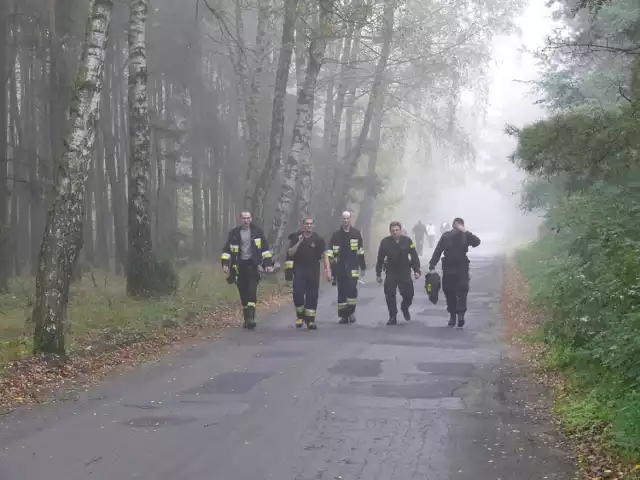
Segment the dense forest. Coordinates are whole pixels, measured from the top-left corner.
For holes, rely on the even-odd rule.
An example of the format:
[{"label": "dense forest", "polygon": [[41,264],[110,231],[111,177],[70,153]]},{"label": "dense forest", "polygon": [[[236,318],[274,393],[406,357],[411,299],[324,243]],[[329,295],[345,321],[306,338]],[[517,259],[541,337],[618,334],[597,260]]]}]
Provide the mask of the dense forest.
[{"label": "dense forest", "polygon": [[546,214],[539,241],[520,253],[520,263],[531,284],[534,299],[550,316],[543,335],[550,347],[551,365],[567,372],[571,383],[568,397],[558,407],[570,428],[589,437],[596,437],[637,459],[640,452],[640,391],[638,387],[640,348],[638,329],[640,325],[640,223],[640,171],[638,160],[640,141],[640,7],[636,1],[624,0],[598,1],[584,0],[579,4],[556,1],[552,5],[562,26],[539,54],[544,68],[542,80],[534,85],[541,103],[548,111],[548,118],[520,129],[510,126],[509,131],[519,142],[512,161],[531,175],[523,193],[523,204],[529,210]]},{"label": "dense forest", "polygon": [[[203,277],[210,281],[227,230],[235,224],[239,212],[247,209],[265,230],[278,256],[285,234],[296,228],[302,214],[314,215],[319,232],[326,235],[336,225],[340,211],[351,209],[368,242],[379,200],[402,159],[410,125],[420,124],[420,137],[440,153],[432,161],[472,159],[471,121],[460,113],[462,94],[475,91],[482,104],[493,36],[511,31],[519,0],[424,2],[401,0],[253,0],[131,1],[93,0],[1,0],[0,5],[0,77],[4,86],[0,101],[0,193],[0,284],[7,327],[2,337],[3,356],[13,358],[33,348],[37,352],[66,354],[65,335],[72,334],[72,347],[91,329],[87,316],[113,341],[113,328],[136,333],[130,318],[143,319],[146,328],[183,310],[182,306],[143,315],[145,306],[123,298],[123,285],[130,300],[172,296],[200,309],[219,301],[189,298]],[[92,305],[107,304],[89,314],[82,300],[97,295]],[[213,282],[208,291],[227,288]],[[134,304],[137,314],[124,312]]]}]

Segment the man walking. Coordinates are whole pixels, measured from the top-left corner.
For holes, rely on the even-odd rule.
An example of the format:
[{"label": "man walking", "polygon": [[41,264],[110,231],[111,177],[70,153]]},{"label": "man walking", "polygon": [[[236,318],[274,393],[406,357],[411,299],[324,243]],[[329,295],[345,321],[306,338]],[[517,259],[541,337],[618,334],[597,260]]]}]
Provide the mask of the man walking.
[{"label": "man walking", "polygon": [[331,282],[331,268],[324,239],[313,230],[314,223],[312,217],[304,217],[303,222],[303,229],[290,235],[289,238],[290,242],[285,263],[285,270],[293,270],[293,299],[296,312],[296,327],[300,328],[306,323],[308,330],[318,329],[315,321],[318,302],[320,279],[320,261],[323,260],[326,278]]},{"label": "man walking", "polygon": [[358,280],[365,274],[366,266],[362,235],[360,231],[351,226],[351,213],[346,211],[342,213],[342,226],[338,231],[334,232],[330,240],[328,254],[333,263],[333,274],[337,281],[338,297],[338,307],[339,324],[356,323],[355,313],[358,291]]},{"label": "man walking", "polygon": [[422,256],[423,250],[423,245],[425,234],[428,232],[424,224],[422,224],[421,220],[418,220],[418,223],[413,227],[412,232],[414,236],[418,254]]},{"label": "man walking", "polygon": [[255,319],[257,296],[257,289],[260,278],[258,267],[262,266],[265,272],[269,273],[273,271],[273,256],[266,238],[262,230],[252,223],[251,213],[245,211],[240,214],[241,224],[230,231],[221,256],[221,262],[224,273],[228,276],[227,281],[231,283],[236,283],[239,292],[243,310],[244,320],[244,328],[253,329],[256,325]]},{"label": "man walking", "polygon": [[437,232],[436,231],[436,226],[431,222],[426,225],[426,232],[429,248],[434,248],[436,239]]},{"label": "man walking", "polygon": [[452,327],[456,325],[461,329],[465,323],[465,314],[467,310],[467,298],[470,284],[469,267],[470,262],[467,256],[469,247],[478,247],[481,243],[479,238],[466,229],[462,218],[455,218],[453,222],[453,228],[442,235],[434,251],[429,264],[429,270],[433,271],[443,255],[442,262],[443,275],[442,280],[442,288],[445,295],[447,310],[450,315],[448,326]]},{"label": "man walking", "polygon": [[402,227],[400,222],[395,221],[390,224],[389,228],[391,235],[382,240],[379,247],[376,266],[376,275],[378,283],[382,283],[382,271],[383,265],[387,260],[384,284],[385,298],[389,314],[387,325],[397,325],[397,311],[396,290],[399,290],[402,297],[401,310],[406,321],[411,319],[409,310],[414,296],[414,286],[411,277],[411,269],[413,269],[415,279],[421,278],[420,261],[413,242],[406,236],[402,235]]}]

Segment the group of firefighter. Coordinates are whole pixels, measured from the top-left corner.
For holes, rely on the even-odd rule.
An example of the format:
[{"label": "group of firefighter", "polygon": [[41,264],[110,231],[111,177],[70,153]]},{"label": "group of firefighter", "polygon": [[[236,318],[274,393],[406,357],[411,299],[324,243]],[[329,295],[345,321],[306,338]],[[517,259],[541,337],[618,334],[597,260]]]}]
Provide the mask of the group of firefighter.
[{"label": "group of firefighter", "polygon": [[[332,236],[328,243],[315,231],[313,218],[308,216],[303,219],[302,228],[288,236],[285,265],[285,278],[292,283],[297,328],[317,329],[316,317],[322,268],[327,280],[337,286],[337,311],[340,324],[352,324],[356,322],[355,314],[358,295],[358,286],[366,272],[365,251],[361,232],[351,225],[351,213],[345,210],[342,214],[342,225]],[[397,325],[398,309],[396,295],[399,291],[401,298],[400,310],[406,322],[411,319],[410,310],[414,295],[414,280],[422,276],[420,257],[425,236],[433,249],[434,228],[432,224],[423,225],[420,220],[413,230],[416,243],[407,235],[400,222],[394,221],[389,224],[389,235],[380,242],[375,269],[376,281],[384,284],[384,293],[389,316],[387,325]],[[239,225],[230,231],[221,256],[222,267],[229,283],[237,285],[243,309],[244,328],[253,329],[256,325],[257,287],[263,273],[273,273],[275,266],[272,252],[262,229],[253,223],[250,212],[241,212]],[[468,248],[480,246],[480,239],[466,229],[463,218],[455,218],[450,229],[446,221],[440,225],[441,234],[429,262],[429,276],[440,278],[434,271],[442,256],[442,273],[441,284],[449,314],[448,326],[464,327],[470,279]]]}]

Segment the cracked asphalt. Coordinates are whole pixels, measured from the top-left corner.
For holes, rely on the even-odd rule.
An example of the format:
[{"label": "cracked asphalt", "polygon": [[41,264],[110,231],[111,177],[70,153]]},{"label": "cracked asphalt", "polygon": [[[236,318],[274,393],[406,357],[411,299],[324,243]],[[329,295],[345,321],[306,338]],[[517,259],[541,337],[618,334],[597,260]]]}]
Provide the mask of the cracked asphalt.
[{"label": "cracked asphalt", "polygon": [[255,332],[233,331],[223,339],[197,346],[181,354],[146,365],[80,395],[78,400],[15,411],[0,422],[0,480],[76,480],[85,479],[108,480],[392,480],[514,480],[570,478],[571,466],[557,445],[550,426],[530,415],[531,405],[541,400],[538,394],[522,390],[510,374],[501,337],[500,303],[503,261],[498,249],[485,244],[472,254],[472,279],[467,326],[463,331],[447,328],[443,297],[437,306],[429,304],[421,278],[417,283],[411,321],[389,328],[382,290],[370,272],[360,290],[356,325],[337,325],[335,315],[335,288],[322,291],[316,332],[294,329],[293,307],[262,318]]}]

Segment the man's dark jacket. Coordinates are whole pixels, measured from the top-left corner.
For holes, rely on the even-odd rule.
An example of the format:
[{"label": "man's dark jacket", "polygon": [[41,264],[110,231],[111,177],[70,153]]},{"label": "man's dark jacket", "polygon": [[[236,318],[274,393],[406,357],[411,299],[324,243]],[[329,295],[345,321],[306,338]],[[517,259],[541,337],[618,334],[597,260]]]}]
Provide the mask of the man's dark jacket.
[{"label": "man's dark jacket", "polygon": [[385,237],[381,242],[379,247],[376,266],[376,276],[380,277],[382,273],[382,269],[384,264],[387,275],[409,275],[412,268],[416,272],[420,273],[420,261],[413,241],[408,237],[403,235],[397,240],[392,236]]},{"label": "man's dark jacket", "polygon": [[[251,251],[253,263],[265,267],[273,267],[273,256],[268,242],[261,228],[252,224],[250,225],[251,233]],[[221,256],[221,262],[223,266],[233,266],[238,264],[241,252],[241,227],[237,226],[230,231]]]},{"label": "man's dark jacket", "polygon": [[336,273],[339,274],[352,270],[366,270],[365,254],[362,235],[360,231],[352,226],[347,232],[342,228],[333,233],[328,245],[328,254],[332,261],[337,267]]},{"label": "man's dark jacket", "polygon": [[467,268],[470,263],[467,254],[469,247],[475,248],[480,245],[480,239],[469,231],[463,232],[455,230],[451,230],[443,233],[434,251],[429,264],[429,269],[433,270],[443,254],[442,265],[443,271],[448,270],[461,270]]}]

